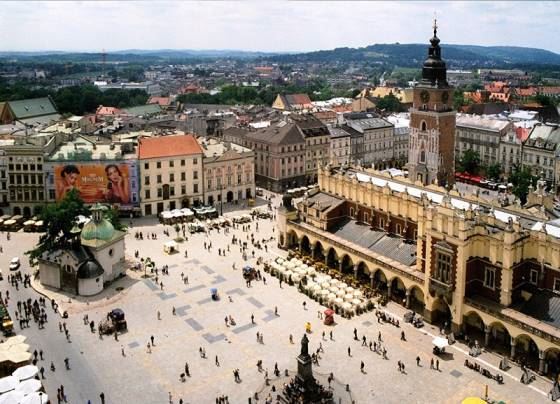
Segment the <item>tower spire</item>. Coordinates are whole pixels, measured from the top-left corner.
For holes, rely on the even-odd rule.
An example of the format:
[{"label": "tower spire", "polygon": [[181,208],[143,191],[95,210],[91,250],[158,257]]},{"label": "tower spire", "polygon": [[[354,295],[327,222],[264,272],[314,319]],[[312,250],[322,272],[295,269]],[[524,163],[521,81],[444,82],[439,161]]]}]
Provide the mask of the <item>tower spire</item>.
[{"label": "tower spire", "polygon": [[434,37],[438,36],[437,35],[437,27],[438,29],[437,22],[437,16],[435,11],[434,14],[433,25],[433,29]]}]

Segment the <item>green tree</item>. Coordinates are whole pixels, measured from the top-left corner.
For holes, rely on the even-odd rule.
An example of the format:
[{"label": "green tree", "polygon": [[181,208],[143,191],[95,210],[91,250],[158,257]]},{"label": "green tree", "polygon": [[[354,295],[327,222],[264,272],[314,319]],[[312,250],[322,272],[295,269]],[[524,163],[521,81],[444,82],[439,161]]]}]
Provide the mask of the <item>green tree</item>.
[{"label": "green tree", "polygon": [[390,94],[380,99],[376,106],[378,109],[393,112],[399,112],[402,110],[402,106],[399,100],[394,95]]},{"label": "green tree", "polygon": [[502,171],[501,165],[498,163],[496,163],[491,165],[486,168],[486,176],[491,179],[497,179],[501,177]]},{"label": "green tree", "polygon": [[480,167],[480,157],[478,152],[468,149],[463,154],[459,161],[458,167],[458,171],[465,172],[472,174],[477,174]]},{"label": "green tree", "polygon": [[538,177],[532,175],[530,167],[523,167],[516,166],[512,173],[509,177],[509,181],[514,185],[512,191],[514,195],[518,197],[522,204],[526,203],[530,185],[538,180]]},{"label": "green tree", "polygon": [[106,219],[113,225],[114,229],[121,231],[126,231],[127,227],[120,219],[119,213],[117,209],[111,207],[105,211],[104,214],[105,219]]},{"label": "green tree", "polygon": [[38,245],[33,249],[26,252],[30,260],[38,258],[46,251],[52,251],[66,246],[72,237],[72,228],[74,227],[77,216],[82,215],[89,216],[89,209],[85,206],[83,201],[76,190],[72,189],[71,191],[67,192],[64,198],[59,202],[55,204],[48,204],[42,211],[39,217],[44,223],[46,231],[39,239]]}]

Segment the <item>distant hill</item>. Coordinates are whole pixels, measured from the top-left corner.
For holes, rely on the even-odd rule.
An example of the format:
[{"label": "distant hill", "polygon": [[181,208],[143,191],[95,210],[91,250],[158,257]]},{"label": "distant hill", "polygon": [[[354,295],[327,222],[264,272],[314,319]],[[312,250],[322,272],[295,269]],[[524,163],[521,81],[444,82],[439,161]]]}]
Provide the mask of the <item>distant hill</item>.
[{"label": "distant hill", "polygon": [[[296,62],[358,61],[367,61],[392,64],[403,66],[417,67],[427,56],[427,44],[397,44],[376,44],[361,48],[335,48],[337,49],[285,55],[277,55],[266,58],[269,60],[283,63]],[[478,67],[537,64],[560,65],[560,55],[543,49],[507,46],[493,46],[489,47],[470,45],[454,45],[442,44],[442,55],[450,67],[463,67],[474,66]]]}]

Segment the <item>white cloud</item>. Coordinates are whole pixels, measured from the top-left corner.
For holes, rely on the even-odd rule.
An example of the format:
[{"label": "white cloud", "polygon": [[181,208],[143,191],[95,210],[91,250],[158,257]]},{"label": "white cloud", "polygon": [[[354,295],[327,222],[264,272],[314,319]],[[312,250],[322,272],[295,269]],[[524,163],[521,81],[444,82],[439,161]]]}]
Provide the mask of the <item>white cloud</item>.
[{"label": "white cloud", "polygon": [[448,43],[487,45],[510,45],[539,47],[560,52],[557,23],[560,16],[560,3],[554,2],[337,2],[330,1],[294,2],[275,1],[211,2],[122,1],[65,2],[2,2],[3,11],[0,15],[0,35],[3,39],[2,50],[43,50],[48,49],[97,51],[135,48],[150,49],[165,48],[188,49],[231,49],[285,51],[298,51],[363,46],[375,43],[426,43],[430,36],[433,13],[437,11],[440,36],[443,44]]}]

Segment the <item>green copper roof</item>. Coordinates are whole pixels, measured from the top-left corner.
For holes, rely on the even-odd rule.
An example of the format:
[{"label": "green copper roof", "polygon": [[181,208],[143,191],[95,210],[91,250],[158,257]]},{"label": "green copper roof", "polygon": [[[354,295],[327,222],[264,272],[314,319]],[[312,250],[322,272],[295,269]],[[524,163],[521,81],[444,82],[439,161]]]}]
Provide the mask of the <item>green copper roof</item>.
[{"label": "green copper roof", "polygon": [[58,113],[55,106],[49,97],[45,97],[41,98],[27,99],[15,101],[9,101],[8,104],[16,119],[23,119],[46,115],[52,115]]},{"label": "green copper roof", "polygon": [[115,231],[113,226],[107,219],[103,218],[97,223],[93,220],[91,220],[85,224],[82,230],[81,236],[82,240],[100,240],[109,241],[113,236]]}]

